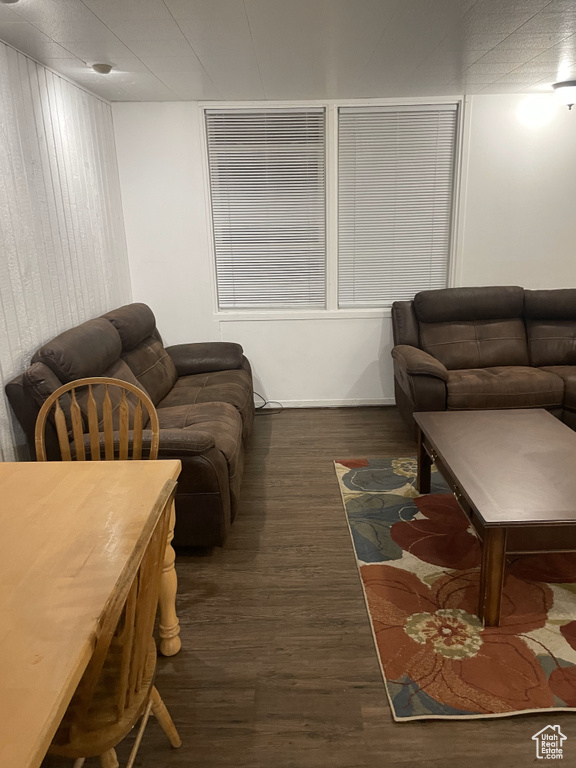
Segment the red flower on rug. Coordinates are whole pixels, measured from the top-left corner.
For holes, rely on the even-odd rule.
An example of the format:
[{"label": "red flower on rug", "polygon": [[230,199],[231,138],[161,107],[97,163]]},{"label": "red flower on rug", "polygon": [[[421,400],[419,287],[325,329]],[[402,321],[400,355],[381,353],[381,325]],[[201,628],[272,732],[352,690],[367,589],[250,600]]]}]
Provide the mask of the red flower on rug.
[{"label": "red flower on rug", "polygon": [[[576,667],[572,666],[570,667],[561,667],[553,671],[550,676],[549,685],[554,694],[563,700],[567,705],[572,707],[576,706]],[[572,648],[576,649],[576,621],[572,621],[560,628],[560,631]]]},{"label": "red flower on rug", "polygon": [[447,494],[435,494],[415,498],[414,503],[425,518],[395,523],[390,530],[390,536],[395,543],[421,560],[442,567],[463,570],[479,566],[481,562],[481,545],[478,539],[469,529],[469,521],[462,512],[455,498]]},{"label": "red flower on rug", "polygon": [[388,681],[402,681],[407,676],[423,691],[438,702],[457,710],[480,713],[500,713],[553,706],[554,698],[541,665],[534,654],[518,634],[544,626],[554,596],[546,584],[523,582],[513,577],[507,578],[503,596],[501,627],[485,628],[476,616],[478,593],[478,569],[442,575],[429,587],[413,573],[385,564],[374,564],[361,567],[368,603],[384,672]]},{"label": "red flower on rug", "polygon": [[335,462],[344,466],[350,469],[360,468],[369,466],[369,462],[367,459],[345,460],[336,459]]}]

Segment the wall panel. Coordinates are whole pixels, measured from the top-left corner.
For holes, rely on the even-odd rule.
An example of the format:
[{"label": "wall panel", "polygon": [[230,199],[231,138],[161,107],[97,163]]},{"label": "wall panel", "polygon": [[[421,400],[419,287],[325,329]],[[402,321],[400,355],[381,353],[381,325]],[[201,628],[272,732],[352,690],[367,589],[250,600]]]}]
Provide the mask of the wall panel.
[{"label": "wall panel", "polygon": [[[53,73],[5,44],[0,43],[0,378],[3,384],[26,367],[33,352],[44,342],[60,332],[130,300],[131,293],[110,105]],[[0,459],[9,460],[26,455],[23,436],[11,413],[4,396],[0,400]]]}]

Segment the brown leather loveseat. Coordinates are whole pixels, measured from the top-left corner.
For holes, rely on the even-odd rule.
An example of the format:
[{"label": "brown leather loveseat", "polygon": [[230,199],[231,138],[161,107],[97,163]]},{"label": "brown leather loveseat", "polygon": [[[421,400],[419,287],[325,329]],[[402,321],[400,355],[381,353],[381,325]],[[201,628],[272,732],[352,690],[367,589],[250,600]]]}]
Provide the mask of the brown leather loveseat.
[{"label": "brown leather loveseat", "polygon": [[[237,510],[246,444],[255,418],[251,369],[240,345],[222,342],[181,344],[164,349],[151,308],[134,302],[66,331],[44,345],[34,354],[30,367],[6,386],[8,399],[27,436],[32,452],[36,416],[44,400],[62,384],[84,377],[103,376],[118,378],[139,386],[147,392],[156,406],[160,425],[160,458],[180,458],[183,464],[176,499],[177,519],[174,544],[188,546],[209,546],[223,544]],[[54,431],[47,435],[48,458],[60,458]]]},{"label": "brown leather loveseat", "polygon": [[412,301],[394,302],[392,309],[394,344],[393,351],[396,403],[406,423],[413,426],[413,411],[526,408],[545,408],[576,430],[576,289],[528,290],[514,286],[441,289],[419,292]]}]

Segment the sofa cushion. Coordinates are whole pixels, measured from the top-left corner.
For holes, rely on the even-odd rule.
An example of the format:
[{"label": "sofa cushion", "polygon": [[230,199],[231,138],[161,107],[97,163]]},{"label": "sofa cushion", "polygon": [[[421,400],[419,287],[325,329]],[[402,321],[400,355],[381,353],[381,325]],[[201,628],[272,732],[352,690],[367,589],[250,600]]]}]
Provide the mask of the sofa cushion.
[{"label": "sofa cushion", "polygon": [[526,323],[530,357],[531,364],[535,366],[576,365],[576,319],[571,321],[565,320],[535,320],[527,319]]},{"label": "sofa cushion", "polygon": [[159,408],[188,404],[215,402],[229,403],[235,407],[238,411],[243,412],[252,401],[253,397],[249,374],[244,369],[235,369],[180,377],[166,397],[158,404]]},{"label": "sofa cushion", "polygon": [[525,290],[525,313],[530,360],[531,364],[537,366],[576,365],[576,289],[557,289],[553,290]]},{"label": "sofa cushion", "polygon": [[523,321],[518,318],[493,320],[466,320],[432,323],[420,322],[420,333],[421,347],[449,369],[464,369],[503,366],[529,366],[526,332]]},{"label": "sofa cushion", "polygon": [[176,382],[178,377],[174,363],[167,353],[162,344],[157,338],[150,336],[138,343],[136,347],[122,353],[122,359],[126,362],[138,381],[140,386],[147,392],[156,406],[170,391]]},{"label": "sofa cushion", "polygon": [[576,411],[576,365],[567,365],[565,366],[550,366],[540,369],[560,377],[564,383],[564,389],[563,404],[565,408],[569,408]]},{"label": "sofa cushion", "polygon": [[564,384],[562,378],[548,371],[527,367],[506,366],[498,367],[449,371],[447,385],[447,407],[450,410],[495,409],[537,407],[556,407],[561,405],[563,400]]},{"label": "sofa cushion", "polygon": [[215,445],[224,455],[228,464],[230,481],[234,478],[239,468],[238,463],[242,445],[242,422],[238,411],[230,404],[219,402],[179,405],[168,407],[162,407],[157,410],[159,421],[160,429],[167,429],[198,430],[214,437]]},{"label": "sofa cushion", "polygon": [[576,320],[576,289],[555,289],[551,290],[525,290],[525,304],[524,311],[525,317],[535,320]]},{"label": "sofa cushion", "polygon": [[110,321],[116,329],[120,337],[123,350],[127,351],[136,347],[138,343],[153,335],[156,325],[155,317],[152,311],[146,304],[140,303],[132,303],[106,313],[103,317]]},{"label": "sofa cushion", "polygon": [[68,383],[79,378],[107,375],[105,373],[120,357],[122,346],[118,331],[104,318],[96,318],[64,332],[41,347],[32,357],[32,363],[41,362],[48,366],[62,383]]},{"label": "sofa cushion", "polygon": [[490,287],[464,287],[422,291],[416,294],[414,300],[414,310],[419,323],[440,323],[456,321],[468,321],[495,320],[522,317],[524,302],[524,289],[516,286],[494,286]]}]

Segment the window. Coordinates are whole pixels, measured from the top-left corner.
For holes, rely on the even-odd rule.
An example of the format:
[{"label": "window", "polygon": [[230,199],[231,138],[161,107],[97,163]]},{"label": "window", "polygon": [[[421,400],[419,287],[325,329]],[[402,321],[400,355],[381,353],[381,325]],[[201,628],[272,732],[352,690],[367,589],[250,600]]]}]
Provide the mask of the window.
[{"label": "window", "polygon": [[206,110],[206,120],[218,301],[219,309],[266,307],[325,307],[326,275],[325,109],[275,110],[235,111]]},{"label": "window", "polygon": [[338,173],[339,184],[338,207],[339,252],[338,257],[339,307],[367,307],[388,306],[395,300],[412,298],[418,290],[446,287],[447,283],[453,200],[457,114],[456,105],[427,105],[410,107],[344,108],[339,110]]},{"label": "window", "polygon": [[[388,308],[394,300],[411,298],[419,290],[447,286],[451,240],[457,141],[458,107],[455,103],[439,105],[237,109],[209,109],[205,110],[218,302],[219,309],[327,309]],[[334,151],[328,152],[333,190],[327,201],[327,138]],[[337,278],[328,292],[327,265]],[[327,228],[335,234],[327,254]],[[326,137],[327,125],[334,134]]]}]

